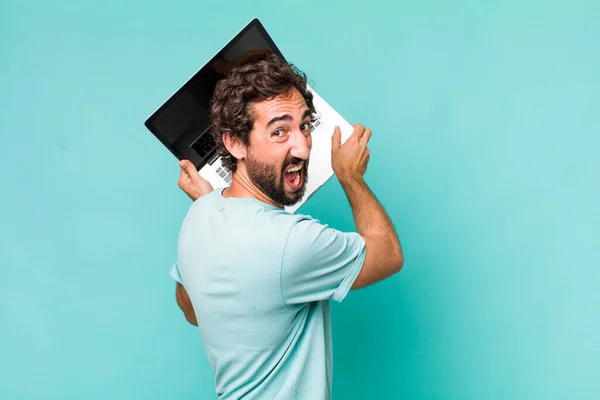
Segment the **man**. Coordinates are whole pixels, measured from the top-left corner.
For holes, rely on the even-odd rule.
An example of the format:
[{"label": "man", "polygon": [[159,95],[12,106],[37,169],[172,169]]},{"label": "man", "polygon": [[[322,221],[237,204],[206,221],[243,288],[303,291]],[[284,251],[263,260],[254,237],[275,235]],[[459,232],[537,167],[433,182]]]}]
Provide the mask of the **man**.
[{"label": "man", "polygon": [[331,398],[332,360],[331,328],[329,300],[342,301],[350,289],[357,289],[384,279],[399,271],[403,264],[403,255],[397,235],[387,214],[370,191],[363,178],[369,159],[368,143],[372,132],[357,124],[350,138],[341,146],[341,132],[337,127],[332,137],[332,167],[351,204],[357,231],[345,233],[331,228],[308,216],[291,214],[283,208],[300,200],[305,190],[311,145],[311,129],[315,113],[311,94],[307,89],[305,76],[279,58],[271,58],[236,68],[217,85],[211,108],[213,130],[227,167],[234,173],[231,187],[214,191],[188,161],[181,161],[180,187],[195,201],[184,220],[179,239],[178,261],[171,274],[178,280],[177,301],[189,322],[198,326],[206,354],[215,373],[216,390],[220,399],[302,399],[315,400]]}]

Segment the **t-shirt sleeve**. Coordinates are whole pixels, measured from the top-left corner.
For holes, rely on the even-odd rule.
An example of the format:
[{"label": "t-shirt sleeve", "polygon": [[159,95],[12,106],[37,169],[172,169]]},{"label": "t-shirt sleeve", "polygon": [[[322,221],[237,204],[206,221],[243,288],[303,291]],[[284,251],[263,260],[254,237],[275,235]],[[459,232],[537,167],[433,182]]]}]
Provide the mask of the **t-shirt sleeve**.
[{"label": "t-shirt sleeve", "polygon": [[281,290],[284,303],[290,305],[331,299],[340,302],[344,299],[362,268],[365,257],[365,240],[356,232],[343,232],[322,224],[317,220],[308,218],[297,221],[291,229],[285,247],[281,268]]},{"label": "t-shirt sleeve", "polygon": [[171,277],[181,284],[183,284],[182,281],[179,271],[177,262],[175,262],[171,268],[170,273]]}]

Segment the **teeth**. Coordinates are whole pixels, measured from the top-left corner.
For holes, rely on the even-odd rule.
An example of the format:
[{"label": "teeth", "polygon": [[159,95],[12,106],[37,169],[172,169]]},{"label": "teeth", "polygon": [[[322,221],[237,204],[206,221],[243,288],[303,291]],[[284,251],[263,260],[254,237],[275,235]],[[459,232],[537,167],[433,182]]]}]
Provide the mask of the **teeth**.
[{"label": "teeth", "polygon": [[287,172],[294,172],[300,170],[303,166],[304,162],[301,163],[297,166],[291,167],[287,169]]},{"label": "teeth", "polygon": [[298,185],[300,181],[300,175],[297,171],[296,176],[296,178],[294,182],[294,185]]}]

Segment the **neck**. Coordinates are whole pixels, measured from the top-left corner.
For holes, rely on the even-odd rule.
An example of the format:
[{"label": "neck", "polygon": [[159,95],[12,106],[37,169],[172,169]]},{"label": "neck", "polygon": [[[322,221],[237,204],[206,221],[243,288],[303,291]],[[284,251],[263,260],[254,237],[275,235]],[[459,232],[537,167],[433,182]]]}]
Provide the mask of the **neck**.
[{"label": "neck", "polygon": [[230,187],[226,188],[223,192],[223,197],[230,198],[253,198],[269,205],[280,208],[284,208],[282,205],[278,204],[271,199],[252,183],[246,172],[238,164],[238,167],[232,175],[232,182]]}]

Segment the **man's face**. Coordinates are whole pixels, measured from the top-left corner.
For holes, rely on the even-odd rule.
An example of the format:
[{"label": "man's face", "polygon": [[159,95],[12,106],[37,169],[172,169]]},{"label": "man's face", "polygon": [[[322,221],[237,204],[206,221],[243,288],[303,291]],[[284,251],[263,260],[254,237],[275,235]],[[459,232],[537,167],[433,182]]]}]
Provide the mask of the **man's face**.
[{"label": "man's face", "polygon": [[298,90],[292,88],[290,92],[267,101],[251,104],[250,109],[254,117],[254,124],[249,136],[248,154],[245,160],[248,176],[257,187],[274,202],[283,206],[288,206],[297,203],[304,195],[306,188],[308,163],[312,144],[310,112],[303,97]]}]

